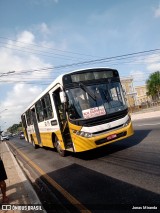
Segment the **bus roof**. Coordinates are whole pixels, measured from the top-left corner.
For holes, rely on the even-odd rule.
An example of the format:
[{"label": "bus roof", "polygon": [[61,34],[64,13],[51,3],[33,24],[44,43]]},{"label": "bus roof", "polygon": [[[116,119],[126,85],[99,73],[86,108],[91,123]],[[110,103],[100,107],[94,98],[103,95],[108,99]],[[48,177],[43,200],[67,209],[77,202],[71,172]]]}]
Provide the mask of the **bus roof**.
[{"label": "bus roof", "polygon": [[31,103],[25,110],[23,113],[25,112],[30,108],[42,97],[54,87],[54,85],[56,85],[58,83],[62,85],[62,77],[65,75],[63,74],[59,76],[48,86],[47,87],[45,90],[44,89],[42,93],[40,93],[40,94],[37,98],[36,96],[36,100],[35,98]]}]

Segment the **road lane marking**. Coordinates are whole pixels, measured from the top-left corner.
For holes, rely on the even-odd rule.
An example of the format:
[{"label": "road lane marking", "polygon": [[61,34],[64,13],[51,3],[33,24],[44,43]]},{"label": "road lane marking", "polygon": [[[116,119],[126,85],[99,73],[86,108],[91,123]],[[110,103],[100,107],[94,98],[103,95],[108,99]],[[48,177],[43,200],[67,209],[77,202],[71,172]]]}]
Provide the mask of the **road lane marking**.
[{"label": "road lane marking", "polygon": [[74,197],[62,187],[55,181],[49,176],[39,167],[31,160],[21,151],[16,148],[13,144],[9,143],[11,147],[15,149],[21,156],[22,157],[31,165],[33,166],[33,168],[37,170],[40,174],[41,175],[55,188],[67,199],[70,203],[78,209],[79,209],[80,212],[87,213],[91,213],[91,211],[89,210]]},{"label": "road lane marking", "polygon": [[136,126],[149,126],[160,125],[160,123],[156,123],[152,124],[153,123],[147,124],[148,123],[144,124],[139,124],[137,125],[136,123]]}]

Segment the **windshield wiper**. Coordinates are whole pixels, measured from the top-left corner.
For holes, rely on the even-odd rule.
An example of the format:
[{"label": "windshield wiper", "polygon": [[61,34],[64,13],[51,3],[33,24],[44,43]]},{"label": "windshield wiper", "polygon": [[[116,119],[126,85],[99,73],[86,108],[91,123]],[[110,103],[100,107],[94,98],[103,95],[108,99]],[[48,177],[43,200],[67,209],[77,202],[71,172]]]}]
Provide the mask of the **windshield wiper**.
[{"label": "windshield wiper", "polygon": [[96,101],[97,97],[94,93],[87,88],[84,84],[80,82],[79,85],[81,88],[82,89],[95,101]]}]

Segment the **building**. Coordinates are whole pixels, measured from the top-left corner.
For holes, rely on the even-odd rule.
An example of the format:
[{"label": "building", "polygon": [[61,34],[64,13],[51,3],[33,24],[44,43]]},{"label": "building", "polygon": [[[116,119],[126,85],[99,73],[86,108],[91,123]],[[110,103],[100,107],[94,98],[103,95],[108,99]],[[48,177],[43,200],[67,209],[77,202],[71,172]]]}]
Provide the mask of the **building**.
[{"label": "building", "polygon": [[121,78],[122,87],[123,87],[125,94],[128,107],[131,109],[138,105],[137,100],[137,94],[135,90],[135,88],[133,84],[133,78],[131,77],[127,77],[125,78]]},{"label": "building", "polygon": [[147,96],[147,89],[146,85],[138,86],[134,86],[134,82],[132,77],[127,77],[125,78],[121,78],[122,87],[123,87],[125,93],[127,104],[131,111],[135,109],[136,108],[146,107],[150,106],[152,102],[152,98],[149,96]]},{"label": "building", "polygon": [[136,85],[135,90],[137,94],[136,100],[137,98],[137,104],[140,105],[145,105],[151,102],[152,101],[151,97],[147,96],[147,89],[146,85],[141,85],[143,86],[137,86]]}]

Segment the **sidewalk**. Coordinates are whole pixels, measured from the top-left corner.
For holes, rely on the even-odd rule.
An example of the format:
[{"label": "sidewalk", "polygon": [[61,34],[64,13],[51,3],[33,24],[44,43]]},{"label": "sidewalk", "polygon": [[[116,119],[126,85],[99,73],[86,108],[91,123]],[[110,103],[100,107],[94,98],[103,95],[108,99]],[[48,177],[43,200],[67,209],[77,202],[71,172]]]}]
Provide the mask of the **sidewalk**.
[{"label": "sidewalk", "polygon": [[130,113],[132,121],[133,120],[143,119],[147,118],[160,117],[160,106],[156,107],[154,107],[142,110],[137,112],[131,113]]},{"label": "sidewalk", "polygon": [[[4,164],[8,178],[6,181],[7,189],[7,195],[9,198],[9,204],[20,206],[19,208],[20,210],[10,210],[5,211],[0,209],[0,212],[11,213],[17,212],[15,213],[24,212],[29,212],[27,213],[35,212],[34,210],[24,211],[26,210],[21,210],[21,205],[28,205],[26,204],[33,205],[41,205],[41,203],[33,188],[30,183],[26,178],[18,164],[13,155],[10,151],[6,143],[7,142],[0,142],[0,154]],[[0,205],[2,200],[2,195],[0,190]],[[40,212],[46,212],[44,211],[37,211]]]}]

